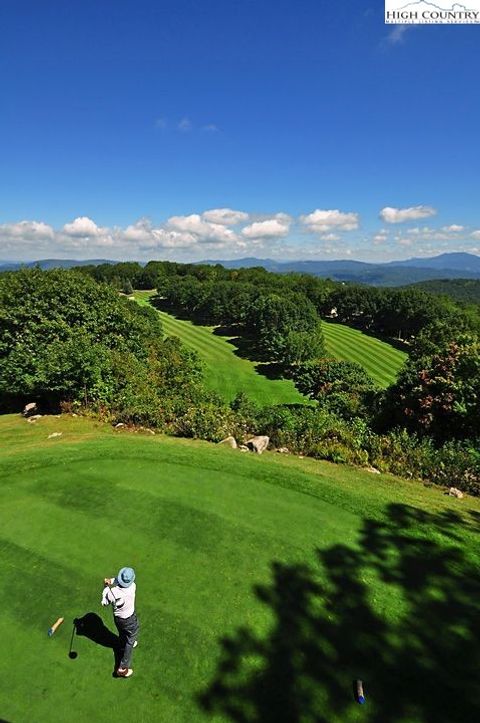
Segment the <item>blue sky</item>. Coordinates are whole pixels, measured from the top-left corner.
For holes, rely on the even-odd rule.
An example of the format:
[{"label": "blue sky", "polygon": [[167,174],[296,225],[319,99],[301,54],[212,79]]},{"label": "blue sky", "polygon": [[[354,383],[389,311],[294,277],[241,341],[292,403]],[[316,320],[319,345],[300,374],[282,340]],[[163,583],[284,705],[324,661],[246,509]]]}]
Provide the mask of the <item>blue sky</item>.
[{"label": "blue sky", "polygon": [[254,255],[279,258],[352,258],[385,260],[455,250],[480,251],[480,111],[479,72],[480,26],[384,26],[384,1],[259,0],[102,0],[67,3],[63,0],[3,0],[0,11],[2,38],[0,50],[0,259],[28,259],[45,257],[158,258],[199,259]]}]

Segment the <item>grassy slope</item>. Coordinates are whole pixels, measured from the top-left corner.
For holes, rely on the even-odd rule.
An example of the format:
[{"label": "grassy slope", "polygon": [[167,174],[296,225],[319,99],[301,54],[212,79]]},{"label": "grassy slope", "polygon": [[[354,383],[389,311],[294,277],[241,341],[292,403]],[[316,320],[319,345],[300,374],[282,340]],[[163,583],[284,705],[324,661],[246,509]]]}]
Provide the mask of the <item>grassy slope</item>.
[{"label": "grassy slope", "polygon": [[[239,357],[235,354],[236,348],[227,338],[215,335],[213,327],[195,325],[189,321],[180,320],[169,314],[159,311],[166,334],[179,337],[185,345],[197,352],[205,365],[205,380],[209,387],[215,391],[225,400],[230,401],[241,391],[245,392],[249,398],[262,405],[290,403],[305,403],[306,399],[296,390],[292,380],[272,380],[261,374],[262,365]],[[152,292],[135,292],[136,299],[141,303],[148,303],[148,297]]]},{"label": "grassy slope", "polygon": [[380,386],[385,387],[394,382],[407,357],[407,354],[380,340],[370,337],[360,331],[344,325],[330,322],[322,321],[322,328],[325,336],[327,352],[337,359],[357,362],[362,365],[371,376]]},{"label": "grassy slope", "polygon": [[[43,418],[34,426],[15,416],[0,417],[0,561],[2,592],[0,678],[7,695],[0,700],[0,717],[16,723],[47,723],[127,720],[142,721],[313,721],[337,723],[365,720],[375,723],[479,720],[478,634],[480,614],[479,555],[480,505],[477,500],[452,501],[436,489],[331,464],[271,454],[257,457],[203,443],[119,432],[82,418]],[[111,614],[98,606],[102,578],[125,564],[136,566],[141,639],[134,656],[135,675],[129,682],[111,678],[112,651],[83,638],[76,638],[77,660],[67,658],[72,619],[89,611],[98,613],[112,630]],[[366,680],[367,705],[364,709],[352,701],[351,680],[359,676]],[[52,639],[47,639],[46,628],[61,614],[67,621]],[[62,438],[47,440],[52,431],[62,431]],[[213,719],[204,714],[206,704],[214,714]]]}]

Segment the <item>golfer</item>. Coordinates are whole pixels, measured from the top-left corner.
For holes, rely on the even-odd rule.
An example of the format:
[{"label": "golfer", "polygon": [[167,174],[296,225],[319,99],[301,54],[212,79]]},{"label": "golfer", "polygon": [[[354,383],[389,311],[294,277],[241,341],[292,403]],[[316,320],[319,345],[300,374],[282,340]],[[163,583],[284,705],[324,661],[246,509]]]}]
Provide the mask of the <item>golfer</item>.
[{"label": "golfer", "polygon": [[122,567],[115,578],[104,578],[105,587],[103,591],[101,603],[103,607],[112,604],[115,624],[119,633],[121,661],[116,673],[120,677],[128,678],[134,673],[130,666],[133,647],[137,647],[137,637],[139,629],[139,625],[135,611],[135,599],[136,587],[134,570],[129,567]]}]

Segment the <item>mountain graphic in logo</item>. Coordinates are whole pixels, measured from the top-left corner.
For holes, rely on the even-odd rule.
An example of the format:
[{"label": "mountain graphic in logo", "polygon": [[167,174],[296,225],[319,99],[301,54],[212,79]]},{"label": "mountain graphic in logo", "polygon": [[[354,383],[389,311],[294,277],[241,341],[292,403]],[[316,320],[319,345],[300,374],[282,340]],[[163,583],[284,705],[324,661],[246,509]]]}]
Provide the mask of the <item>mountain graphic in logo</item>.
[{"label": "mountain graphic in logo", "polygon": [[477,7],[468,7],[465,5],[447,0],[435,0],[435,2],[429,2],[426,0],[417,0],[417,2],[411,2],[397,7],[396,9],[400,11],[421,10],[432,10],[456,12],[467,12],[477,10],[479,3],[477,3]]}]

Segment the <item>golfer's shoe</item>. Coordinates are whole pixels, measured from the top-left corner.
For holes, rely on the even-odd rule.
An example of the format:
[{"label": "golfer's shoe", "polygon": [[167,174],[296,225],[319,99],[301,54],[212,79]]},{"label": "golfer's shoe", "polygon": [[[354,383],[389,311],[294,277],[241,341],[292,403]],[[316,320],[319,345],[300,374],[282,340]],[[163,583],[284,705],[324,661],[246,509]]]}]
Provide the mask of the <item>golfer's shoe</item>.
[{"label": "golfer's shoe", "polygon": [[133,644],[133,648],[136,648],[138,644],[138,643],[137,639]]},{"label": "golfer's shoe", "polygon": [[127,668],[118,668],[117,671],[117,676],[119,677],[126,678],[130,677],[133,673],[133,669]]}]

